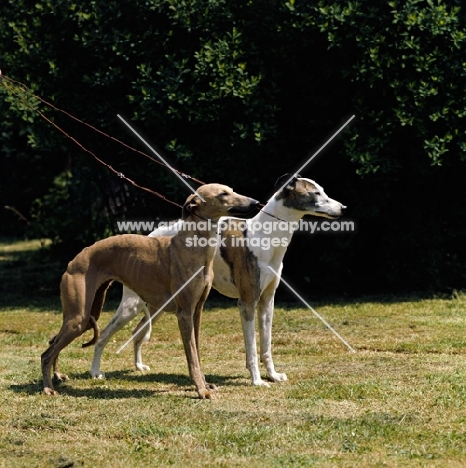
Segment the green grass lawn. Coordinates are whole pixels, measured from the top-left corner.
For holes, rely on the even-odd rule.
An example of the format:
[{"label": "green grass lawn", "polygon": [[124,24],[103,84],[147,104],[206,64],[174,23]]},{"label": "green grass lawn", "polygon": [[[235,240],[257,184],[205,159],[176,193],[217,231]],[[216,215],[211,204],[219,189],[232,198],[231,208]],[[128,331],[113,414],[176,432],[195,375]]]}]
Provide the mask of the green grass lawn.
[{"label": "green grass lawn", "polygon": [[[290,381],[265,388],[252,387],[246,369],[239,315],[234,302],[219,305],[210,302],[203,319],[201,351],[204,373],[220,387],[213,401],[200,401],[189,376],[175,317],[167,314],[155,327],[151,341],[144,349],[144,360],[152,369],[144,374],[133,370],[131,346],[116,355],[116,351],[129,337],[134,323],[118,334],[108,346],[101,365],[107,380],[91,380],[88,375],[94,348],[81,349],[81,344],[89,339],[91,331],[74,342],[61,353],[61,368],[71,379],[56,387],[61,396],[51,398],[41,394],[40,355],[47,347],[47,340],[58,331],[61,321],[57,291],[55,296],[49,284],[58,265],[37,255],[37,243],[0,243],[0,273],[2,300],[0,310],[0,467],[139,467],[143,466],[232,467],[292,466],[345,467],[466,467],[466,297],[399,300],[311,303],[322,316],[358,351],[353,354],[307,309],[298,304],[277,306],[274,323],[274,353],[277,370],[286,372]],[[100,320],[101,328],[109,321],[116,303],[112,300]],[[21,282],[26,278],[33,280],[33,299]]]}]

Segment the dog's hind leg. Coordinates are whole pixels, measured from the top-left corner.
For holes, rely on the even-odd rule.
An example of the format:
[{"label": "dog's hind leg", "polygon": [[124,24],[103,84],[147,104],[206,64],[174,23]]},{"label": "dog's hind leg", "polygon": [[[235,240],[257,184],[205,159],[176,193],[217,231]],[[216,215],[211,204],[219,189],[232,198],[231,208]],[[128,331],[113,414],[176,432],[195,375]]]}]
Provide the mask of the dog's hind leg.
[{"label": "dog's hind leg", "polygon": [[95,345],[93,361],[92,363],[90,372],[92,377],[101,379],[105,377],[103,372],[100,371],[100,367],[103,350],[113,335],[138,315],[145,305],[144,303],[135,292],[123,285],[123,296],[119,306],[116,312],[106,327],[100,332],[100,337]]},{"label": "dog's hind leg", "polygon": [[[93,339],[89,342],[82,345],[83,348],[92,345],[97,336],[98,339],[100,333],[98,325],[96,319],[91,315],[89,319],[89,323],[92,327],[94,331],[94,335]],[[69,380],[69,377],[65,374],[61,373],[59,369],[58,354],[53,363],[53,373],[56,380],[62,381]],[[89,325],[88,325],[84,331],[89,330]],[[52,344],[53,340],[49,343]]]},{"label": "dog's hind leg", "polygon": [[[59,367],[58,358],[58,354],[57,356],[53,362],[53,373],[55,378],[60,381],[69,380],[68,376],[60,372]],[[49,341],[49,345],[53,345],[57,339],[58,335],[56,335],[51,339]]]},{"label": "dog's hind leg", "polygon": [[[134,329],[132,333],[133,337],[134,351],[134,361],[136,369],[140,371],[146,371],[150,370],[150,367],[142,363],[142,345],[149,341],[151,335],[152,327],[153,323],[157,322],[162,315],[163,315],[163,311],[159,312],[151,321],[150,319],[152,314],[154,314],[157,310],[150,307],[149,310],[144,304],[142,308],[144,315],[140,321]],[[145,331],[138,332],[144,326]]]},{"label": "dog's hind leg", "polygon": [[51,369],[53,364],[54,372],[54,376],[59,380],[68,380],[67,376],[59,372],[58,360],[59,352],[84,332],[85,326],[81,323],[66,321],[48,349],[41,355],[41,363],[44,386],[44,392],[49,395],[53,395],[57,394],[53,387],[51,376]]},{"label": "dog's hind leg", "polygon": [[65,272],[60,285],[63,313],[63,323],[59,332],[50,342],[50,346],[41,356],[41,363],[44,386],[44,392],[49,395],[54,395],[57,393],[53,387],[51,375],[52,364],[55,372],[55,377],[61,380],[66,380],[67,376],[60,373],[58,365],[58,358],[61,351],[76,338],[81,335],[89,326],[92,306],[95,297],[96,291],[91,288],[86,288],[86,280],[84,275],[76,274]]},{"label": "dog's hind leg", "polygon": [[95,294],[90,313],[89,323],[86,330],[93,329],[94,331],[94,335],[92,339],[88,342],[83,344],[82,347],[83,348],[90,346],[96,343],[100,336],[100,331],[98,326],[97,321],[100,316],[105,299],[108,288],[112,282],[112,280],[109,280],[100,285]]}]

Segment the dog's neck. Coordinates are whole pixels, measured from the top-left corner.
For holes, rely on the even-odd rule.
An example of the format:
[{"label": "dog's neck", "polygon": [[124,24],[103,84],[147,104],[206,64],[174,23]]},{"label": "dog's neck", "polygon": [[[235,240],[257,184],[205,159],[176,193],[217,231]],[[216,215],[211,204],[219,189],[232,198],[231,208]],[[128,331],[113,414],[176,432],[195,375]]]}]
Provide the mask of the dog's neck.
[{"label": "dog's neck", "polygon": [[204,237],[211,237],[215,235],[217,231],[217,219],[211,219],[193,213],[181,221],[186,227],[182,231],[199,234]]},{"label": "dog's neck", "polygon": [[195,218],[194,221],[199,222],[199,221],[203,221],[212,223],[214,222],[213,220],[195,213],[193,212],[192,211],[189,217]]},{"label": "dog's neck", "polygon": [[277,200],[274,195],[267,203],[256,216],[251,219],[263,222],[267,221],[288,222],[297,222],[307,213],[287,207],[285,207],[282,200]]},{"label": "dog's neck", "polygon": [[290,223],[292,222],[297,223],[306,213],[283,206],[283,200],[277,200],[272,197],[268,202],[255,217],[247,220],[248,225],[249,235],[260,238],[279,239],[279,244],[273,247],[268,248],[258,247],[251,248],[261,261],[265,262],[275,268],[279,267],[290,243],[294,232],[293,227]]}]

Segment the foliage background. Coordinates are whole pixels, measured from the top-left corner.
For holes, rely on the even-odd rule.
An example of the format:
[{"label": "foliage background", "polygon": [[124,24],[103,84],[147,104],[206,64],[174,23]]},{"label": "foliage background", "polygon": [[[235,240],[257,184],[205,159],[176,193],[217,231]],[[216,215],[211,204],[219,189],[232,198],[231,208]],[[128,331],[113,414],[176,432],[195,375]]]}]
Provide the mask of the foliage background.
[{"label": "foliage background", "polygon": [[[69,0],[4,0],[0,7],[0,67],[5,75],[27,84],[34,93],[136,147],[137,143],[115,116],[124,115],[179,169],[208,182],[219,181],[264,201],[271,195],[274,181],[285,172],[292,172],[353,113],[357,118],[333,145],[323,153],[302,173],[322,184],[329,195],[351,207],[348,217],[357,223],[356,234],[297,235],[287,253],[284,275],[302,292],[344,295],[412,290],[449,291],[466,287],[465,149],[466,14],[459,0],[355,1],[262,0],[243,2],[220,0],[135,0],[78,2]],[[0,189],[1,206],[14,207],[30,221],[29,225],[10,210],[0,210],[0,235],[51,238],[57,251],[68,261],[81,247],[113,232],[116,220],[176,218],[179,210],[124,183],[26,108],[24,103],[0,85],[1,158]],[[181,203],[187,192],[172,175],[150,161],[80,127],[58,114],[46,114],[123,174]]]}]

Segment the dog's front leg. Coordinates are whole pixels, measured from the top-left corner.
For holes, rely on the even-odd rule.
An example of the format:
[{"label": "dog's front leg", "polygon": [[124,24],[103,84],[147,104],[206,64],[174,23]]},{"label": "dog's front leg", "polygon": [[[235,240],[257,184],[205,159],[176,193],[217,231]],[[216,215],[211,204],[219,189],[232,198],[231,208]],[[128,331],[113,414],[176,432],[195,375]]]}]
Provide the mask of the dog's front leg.
[{"label": "dog's front leg", "polygon": [[255,331],[254,314],[255,316],[255,306],[254,304],[243,302],[240,298],[238,305],[240,310],[245,347],[246,355],[246,367],[250,372],[252,381],[252,385],[271,387],[268,383],[262,380],[259,369],[257,354],[257,349]]},{"label": "dog's front leg", "polygon": [[[201,363],[200,354],[200,330],[201,318],[204,304],[207,297],[210,291],[211,287],[209,284],[204,290],[200,300],[197,305],[195,311],[193,319],[194,329],[196,344],[197,353],[199,361]],[[205,378],[205,376],[202,372],[202,374],[206,388],[212,390],[217,390],[217,386],[214,384],[208,383]]]},{"label": "dog's front leg", "polygon": [[275,289],[273,289],[271,294],[267,294],[267,289],[264,293],[259,302],[258,307],[259,330],[260,336],[260,350],[261,362],[266,366],[268,377],[272,382],[280,382],[288,380],[286,374],[276,372],[272,357],[272,325],[274,310],[274,297]]},{"label": "dog's front leg", "polygon": [[206,387],[204,377],[201,370],[197,348],[193,319],[194,311],[183,309],[177,312],[178,323],[184,347],[188,365],[189,373],[198,391],[199,398],[204,399],[208,399],[212,398],[212,394]]}]

